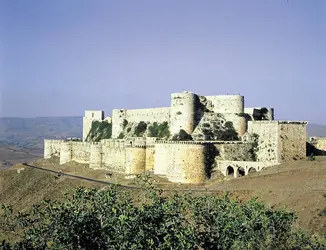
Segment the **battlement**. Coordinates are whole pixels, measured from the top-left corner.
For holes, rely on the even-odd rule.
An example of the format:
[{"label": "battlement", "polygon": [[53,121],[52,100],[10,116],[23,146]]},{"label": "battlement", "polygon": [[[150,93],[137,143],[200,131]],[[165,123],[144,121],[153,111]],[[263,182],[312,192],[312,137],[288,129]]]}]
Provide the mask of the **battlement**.
[{"label": "battlement", "polygon": [[309,123],[306,121],[294,121],[278,120],[262,120],[258,121],[249,121],[249,123],[256,124],[299,124],[306,125]]},{"label": "battlement", "polygon": [[211,144],[242,144],[245,142],[239,141],[212,141],[214,140],[208,141],[176,141],[162,140],[158,140],[154,143],[159,144],[185,144],[189,145],[194,144],[194,145]]}]

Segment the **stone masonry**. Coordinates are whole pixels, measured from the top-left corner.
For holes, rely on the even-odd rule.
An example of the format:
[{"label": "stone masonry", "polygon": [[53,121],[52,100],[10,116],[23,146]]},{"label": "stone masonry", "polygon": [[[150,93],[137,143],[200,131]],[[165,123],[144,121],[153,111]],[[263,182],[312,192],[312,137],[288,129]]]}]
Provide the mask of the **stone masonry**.
[{"label": "stone masonry", "polygon": [[[60,165],[72,161],[87,164],[94,169],[105,169],[111,172],[124,173],[128,178],[147,171],[151,171],[155,174],[167,177],[172,182],[199,184],[208,179],[212,171],[220,171],[224,175],[231,175],[235,177],[248,174],[253,171],[260,171],[265,168],[274,166],[286,161],[300,160],[306,157],[306,128],[307,122],[289,121],[274,121],[274,108],[244,108],[244,96],[238,95],[201,96],[190,92],[172,93],[170,107],[132,110],[120,109],[114,109],[111,117],[104,118],[104,111],[86,111],[83,120],[83,141],[55,140],[44,140],[44,158],[60,157]],[[129,137],[118,139],[119,135],[124,131],[126,122],[133,123],[143,122],[152,123],[167,123],[171,136],[167,139],[143,136],[144,137]],[[105,121],[112,124],[112,135],[110,139],[103,139],[98,142],[90,142],[86,139],[94,121]],[[214,133],[228,124],[234,128],[238,136],[234,141],[214,140]],[[177,134],[182,130],[193,137],[191,141],[172,140],[173,136]],[[210,129],[212,138],[208,139],[205,130]],[[320,145],[326,145],[318,139]]]}]

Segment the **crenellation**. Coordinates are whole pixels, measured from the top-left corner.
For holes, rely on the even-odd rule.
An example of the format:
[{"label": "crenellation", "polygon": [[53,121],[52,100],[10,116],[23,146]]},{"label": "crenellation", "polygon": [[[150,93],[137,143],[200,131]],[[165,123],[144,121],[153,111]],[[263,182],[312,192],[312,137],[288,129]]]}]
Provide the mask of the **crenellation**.
[{"label": "crenellation", "polygon": [[[170,107],[143,109],[113,109],[111,117],[104,118],[104,111],[87,110],[83,119],[83,140],[44,140],[44,158],[48,159],[54,156],[60,157],[60,165],[73,161],[89,165],[93,169],[103,169],[113,172],[125,174],[127,179],[145,171],[151,171],[155,174],[165,176],[169,181],[174,182],[200,184],[210,177],[207,168],[222,172],[226,176],[230,175],[237,177],[248,174],[252,171],[260,171],[265,168],[274,166],[286,161],[291,161],[303,159],[306,153],[306,121],[282,121],[274,120],[274,109],[263,107],[246,108],[243,95],[235,95],[201,96],[188,91],[184,91],[180,93],[172,93],[170,99],[171,103]],[[326,152],[326,139],[320,138],[310,138],[310,144]]]}]

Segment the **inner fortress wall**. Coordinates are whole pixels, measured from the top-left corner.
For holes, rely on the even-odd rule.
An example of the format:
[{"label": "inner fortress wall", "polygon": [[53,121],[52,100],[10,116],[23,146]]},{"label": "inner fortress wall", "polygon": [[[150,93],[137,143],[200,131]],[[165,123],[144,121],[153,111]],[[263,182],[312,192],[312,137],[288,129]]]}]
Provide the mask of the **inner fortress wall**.
[{"label": "inner fortress wall", "polygon": [[170,107],[162,107],[162,108],[140,109],[133,109],[129,110],[125,109],[114,109],[112,112],[112,138],[117,138],[119,135],[123,130],[123,123],[125,119],[129,122],[134,122],[134,123],[142,121],[147,122],[156,122],[161,123],[170,121]]},{"label": "inner fortress wall", "polygon": [[142,121],[147,122],[159,122],[157,123],[169,122],[170,118],[170,107],[164,107],[160,108],[142,109],[134,109],[126,110],[126,120],[129,122],[138,122]]},{"label": "inner fortress wall", "polygon": [[307,122],[284,122],[280,121],[279,124],[278,129],[280,148],[280,157],[281,161],[290,161],[304,159],[306,156],[306,140],[307,142],[306,128]]},{"label": "inner fortress wall", "polygon": [[253,134],[258,134],[258,142],[257,161],[266,162],[280,162],[280,154],[279,156],[280,149],[278,132],[279,130],[277,121],[248,121],[248,133]]},{"label": "inner fortress wall", "polygon": [[234,113],[232,114],[239,113],[243,113],[244,111],[244,96],[238,95],[218,95],[214,96],[204,96],[212,103],[213,107],[213,111],[216,113],[223,113],[221,114],[230,113]]}]

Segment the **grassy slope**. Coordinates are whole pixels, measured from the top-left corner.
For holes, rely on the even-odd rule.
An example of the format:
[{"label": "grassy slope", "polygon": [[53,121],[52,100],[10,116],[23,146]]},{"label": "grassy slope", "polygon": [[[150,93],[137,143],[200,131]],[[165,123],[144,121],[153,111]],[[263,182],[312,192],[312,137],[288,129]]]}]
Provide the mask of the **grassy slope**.
[{"label": "grassy slope", "polygon": [[[228,181],[210,180],[206,186],[208,190],[213,191],[212,195],[219,195],[228,190],[233,197],[243,201],[246,201],[252,197],[256,196],[269,207],[276,208],[281,208],[285,207],[289,210],[297,212],[299,219],[296,226],[321,235],[326,234],[326,214],[318,215],[326,206],[326,157],[320,157],[315,161],[301,161],[285,164],[248,176]],[[21,210],[29,208],[33,204],[40,202],[43,198],[47,199],[49,198],[53,199],[62,198],[62,194],[67,191],[71,191],[73,187],[81,186],[102,188],[104,185],[62,177],[40,171],[27,168],[18,175],[16,166],[4,171],[0,171],[0,203],[8,203],[14,205],[16,209]],[[85,176],[96,179],[105,179],[104,174],[99,170],[94,171],[77,164],[66,164],[60,167],[52,163],[48,164],[43,160],[38,162],[41,166],[58,170],[62,168],[62,172],[69,172],[73,174]],[[168,184],[165,180],[159,179],[158,184],[162,186],[179,189],[186,187],[187,185]],[[128,181],[124,180],[126,185]]]}]

